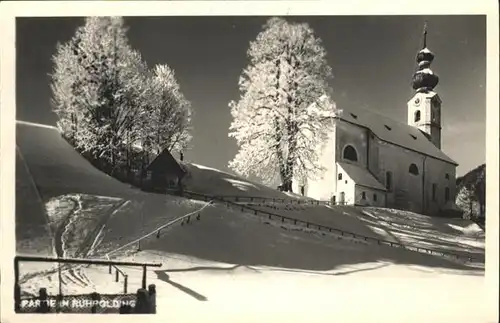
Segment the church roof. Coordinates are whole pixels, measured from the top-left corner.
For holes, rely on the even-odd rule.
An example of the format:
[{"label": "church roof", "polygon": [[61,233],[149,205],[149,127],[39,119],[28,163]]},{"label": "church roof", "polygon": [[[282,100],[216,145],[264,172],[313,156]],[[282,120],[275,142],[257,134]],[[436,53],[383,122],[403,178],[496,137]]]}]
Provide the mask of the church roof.
[{"label": "church roof", "polygon": [[338,114],[337,118],[369,129],[380,139],[387,142],[442,160],[455,165],[459,164],[449,157],[440,149],[435,146],[426,136],[423,132],[416,128],[401,122],[396,121],[390,118],[363,108],[352,106],[343,110]]},{"label": "church roof", "polygon": [[385,187],[365,168],[353,164],[342,162],[338,162],[339,165],[355,183],[355,184],[377,189],[381,190],[386,191]]}]

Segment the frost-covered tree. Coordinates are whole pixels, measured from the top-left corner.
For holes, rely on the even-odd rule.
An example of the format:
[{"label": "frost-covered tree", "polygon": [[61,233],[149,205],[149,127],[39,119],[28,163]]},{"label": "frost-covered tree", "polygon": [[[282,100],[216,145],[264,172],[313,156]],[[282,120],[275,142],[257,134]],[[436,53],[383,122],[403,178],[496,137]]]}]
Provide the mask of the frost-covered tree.
[{"label": "frost-covered tree", "polygon": [[314,177],[323,170],[318,163],[318,146],[325,141],[330,123],[329,117],[333,114],[332,105],[318,105],[312,110],[310,104],[328,92],[328,80],[331,76],[331,69],[326,60],[326,53],[319,38],[315,36],[310,26],[304,23],[292,23],[280,18],[270,18],[255,40],[251,42],[248,52],[249,64],[243,71],[239,81],[241,96],[237,102],[233,101],[229,104],[233,119],[228,136],[235,138],[239,147],[239,151],[233,160],[229,162],[229,167],[243,176],[256,176],[269,184],[280,178],[285,190],[291,191],[293,178]]},{"label": "frost-covered tree", "polygon": [[113,167],[118,165],[125,156],[126,146],[140,136],[139,129],[133,126],[140,116],[145,89],[146,66],[143,62],[139,53],[133,50],[128,43],[124,23],[122,17],[90,17],[85,19],[85,24],[77,29],[73,38],[64,44],[58,44],[56,53],[53,58],[54,64],[51,87],[53,95],[52,99],[54,111],[59,117],[58,126],[63,134],[68,137],[80,152],[91,155],[93,159],[104,160]]},{"label": "frost-covered tree", "polygon": [[181,91],[173,70],[166,65],[156,65],[148,82],[148,87],[146,100],[147,104],[146,111],[141,126],[144,131],[144,136],[142,139],[142,144],[148,147],[155,153],[159,153],[164,149],[171,151],[181,151],[186,149],[191,138],[191,104],[185,97]]},{"label": "frost-covered tree", "polygon": [[473,219],[478,217],[479,211],[479,205],[475,196],[474,192],[469,188],[465,186],[461,186],[459,190],[456,197],[456,204],[463,213],[463,217],[467,219]]},{"label": "frost-covered tree", "polygon": [[461,177],[457,179],[457,189],[456,204],[462,211],[465,218],[483,221],[486,213],[485,199],[486,189],[486,165],[482,164]]}]

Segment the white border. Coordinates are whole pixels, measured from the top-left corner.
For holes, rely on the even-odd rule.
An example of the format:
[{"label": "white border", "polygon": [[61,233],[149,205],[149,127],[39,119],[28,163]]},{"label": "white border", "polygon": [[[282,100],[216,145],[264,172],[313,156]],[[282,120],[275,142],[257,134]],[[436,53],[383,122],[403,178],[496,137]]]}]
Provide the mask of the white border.
[{"label": "white border", "polygon": [[[15,142],[14,138],[15,122],[15,17],[72,16],[112,15],[123,16],[242,15],[425,15],[487,14],[487,139],[486,144],[488,171],[487,181],[486,290],[488,297],[488,308],[492,310],[491,322],[498,322],[498,246],[499,212],[498,191],[499,111],[499,34],[498,5],[497,1],[454,1],[405,0],[395,1],[346,0],[340,1],[145,1],[38,1],[34,2],[10,1],[0,3],[0,33],[1,37],[0,56],[1,87],[0,108],[1,135],[0,156],[0,195],[1,215],[0,219],[2,256],[1,277],[2,321],[7,322],[50,322],[63,320],[77,322],[113,320],[113,316],[63,315],[54,315],[43,316],[25,315],[13,317],[13,279],[12,258],[14,254],[15,245],[12,233],[14,225],[15,153]],[[252,313],[245,313],[236,319],[227,317],[229,312],[221,311],[221,317],[203,317],[201,313],[191,313],[186,308],[186,316],[180,322],[198,321],[231,322],[267,322],[270,318],[253,313],[251,317],[244,316]],[[132,316],[119,316],[119,321],[161,321],[160,317],[140,317]],[[345,322],[342,318],[334,316],[330,321]],[[283,321],[289,322],[290,318],[283,315]],[[368,312],[366,322],[371,322]],[[363,311],[354,307],[352,311]],[[316,320],[311,316],[311,323]]]}]

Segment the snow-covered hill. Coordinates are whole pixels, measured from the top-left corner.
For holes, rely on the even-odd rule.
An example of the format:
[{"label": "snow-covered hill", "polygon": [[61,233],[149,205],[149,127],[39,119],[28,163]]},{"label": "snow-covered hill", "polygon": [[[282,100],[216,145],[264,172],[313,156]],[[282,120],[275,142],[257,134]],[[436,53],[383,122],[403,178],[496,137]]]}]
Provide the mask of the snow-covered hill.
[{"label": "snow-covered hill", "polygon": [[[326,235],[300,230],[245,213],[229,209],[222,205],[159,194],[145,193],[113,179],[97,170],[74,151],[59,135],[55,129],[17,124],[17,147],[29,172],[19,178],[23,181],[33,180],[41,198],[37,207],[44,204],[58,251],[67,256],[100,257],[138,239],[177,217],[204,208],[200,220],[173,226],[141,241],[141,251],[137,252],[138,245],[134,243],[112,256],[164,264],[159,270],[148,272],[148,283],[156,283],[158,293],[158,314],[166,319],[186,320],[200,315],[233,322],[244,317],[249,321],[275,320],[304,321],[312,311],[320,315],[315,321],[331,322],[333,317],[341,317],[343,322],[357,322],[364,313],[369,312],[373,321],[480,322],[482,316],[484,270],[432,256],[386,246],[377,246],[334,234]],[[351,232],[421,243],[430,243],[435,247],[462,249],[468,243],[475,253],[484,255],[484,238],[469,223],[438,220],[398,211],[375,209],[311,207],[288,209],[283,205],[273,207],[267,203],[254,206],[292,216],[326,222]],[[190,189],[214,195],[264,196],[294,198],[277,191],[207,167],[190,164]],[[106,268],[93,266],[89,268],[77,268],[63,276],[65,293],[121,290],[122,282],[115,283]],[[25,292],[35,292],[35,287],[46,286],[51,293],[56,291],[56,273],[41,274],[34,268],[23,267],[24,278],[22,287]],[[19,226],[34,219],[44,219],[43,211],[34,212],[18,207],[16,217]],[[129,275],[130,291],[140,286],[142,272],[132,268],[121,268]],[[382,309],[393,311],[394,320],[388,319]],[[28,192],[28,184],[16,186],[17,191]],[[46,234],[38,230],[33,238]],[[20,195],[34,200],[34,190],[32,195]]]}]

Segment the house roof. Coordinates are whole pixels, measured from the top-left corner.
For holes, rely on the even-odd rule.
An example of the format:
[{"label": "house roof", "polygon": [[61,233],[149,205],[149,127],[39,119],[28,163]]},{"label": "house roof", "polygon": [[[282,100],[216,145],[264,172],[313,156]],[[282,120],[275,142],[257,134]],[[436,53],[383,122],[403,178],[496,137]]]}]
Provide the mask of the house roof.
[{"label": "house roof", "polygon": [[355,184],[381,190],[386,191],[386,188],[365,168],[349,163],[339,162],[339,165],[349,177],[353,180]]},{"label": "house roof", "polygon": [[458,163],[445,154],[443,151],[435,146],[422,131],[414,127],[404,123],[396,121],[390,118],[363,108],[352,106],[341,110],[337,118],[369,129],[379,138],[384,141],[436,158],[458,166]]},{"label": "house roof", "polygon": [[154,159],[147,167],[147,171],[165,171],[167,170],[176,174],[181,175],[185,173],[185,171],[177,161],[168,150],[169,149],[164,149],[161,153],[157,155]]}]

